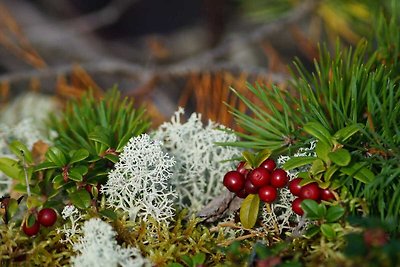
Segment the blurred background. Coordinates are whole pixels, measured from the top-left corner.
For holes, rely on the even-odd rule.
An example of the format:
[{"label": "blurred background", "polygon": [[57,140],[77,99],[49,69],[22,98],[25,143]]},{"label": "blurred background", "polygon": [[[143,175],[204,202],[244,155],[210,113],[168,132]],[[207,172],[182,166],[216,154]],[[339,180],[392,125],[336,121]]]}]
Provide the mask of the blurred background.
[{"label": "blurred background", "polygon": [[[41,101],[55,101],[59,104],[72,97],[78,96],[91,87],[99,97],[108,88],[117,85],[124,94],[135,97],[136,103],[145,105],[156,126],[171,116],[178,106],[183,106],[189,111],[201,112],[206,117],[232,127],[234,123],[223,102],[243,108],[228,88],[232,87],[246,95],[246,83],[278,84],[283,91],[289,88],[289,69],[295,57],[299,58],[308,68],[312,68],[313,60],[318,58],[318,43],[324,43],[331,51],[338,45],[356,44],[361,38],[369,38],[372,16],[381,11],[386,12],[390,1],[361,0],[157,0],[1,0],[0,5],[0,103],[4,121],[5,114],[17,121],[27,114],[43,113],[45,109]],[[29,100],[20,97],[29,95]]]}]

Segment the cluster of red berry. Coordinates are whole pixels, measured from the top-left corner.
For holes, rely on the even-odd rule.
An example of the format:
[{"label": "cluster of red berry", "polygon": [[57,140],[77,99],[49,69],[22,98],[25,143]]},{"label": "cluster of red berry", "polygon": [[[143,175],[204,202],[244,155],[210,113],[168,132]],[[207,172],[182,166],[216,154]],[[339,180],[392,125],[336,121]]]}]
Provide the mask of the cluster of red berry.
[{"label": "cluster of red berry", "polygon": [[296,178],[291,180],[289,184],[289,189],[292,194],[297,197],[292,203],[292,211],[299,215],[303,215],[304,212],[301,206],[301,202],[305,199],[311,199],[319,202],[320,200],[329,201],[334,199],[334,195],[332,191],[328,189],[323,189],[318,186],[318,183],[314,182],[307,184],[303,186],[300,185],[302,178]]},{"label": "cluster of red berry", "polygon": [[246,168],[246,162],[240,162],[236,170],[230,171],[225,174],[223,181],[224,186],[230,191],[235,193],[238,197],[243,198],[247,197],[250,194],[258,194],[259,198],[264,202],[271,203],[275,201],[277,197],[279,188],[285,187],[288,182],[288,177],[286,171],[276,167],[276,162],[272,159],[268,158],[257,167],[253,169]]},{"label": "cluster of red berry", "polygon": [[40,225],[47,227],[53,226],[55,223],[57,219],[57,213],[51,208],[44,208],[39,211],[37,215],[37,220],[35,217],[35,221],[33,225],[29,226],[28,224],[28,220],[25,220],[22,227],[23,230],[26,235],[31,236],[35,235],[39,232],[40,228]]}]

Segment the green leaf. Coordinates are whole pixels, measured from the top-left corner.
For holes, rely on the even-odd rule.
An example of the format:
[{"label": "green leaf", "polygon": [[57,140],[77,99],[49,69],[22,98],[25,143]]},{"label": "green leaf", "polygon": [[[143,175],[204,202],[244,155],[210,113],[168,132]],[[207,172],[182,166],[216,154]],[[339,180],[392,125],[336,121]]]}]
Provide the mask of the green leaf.
[{"label": "green leaf", "polygon": [[62,167],[66,165],[67,163],[66,157],[60,149],[56,147],[50,147],[46,153],[46,157],[49,161],[54,163],[55,164],[59,167]]},{"label": "green leaf", "polygon": [[100,210],[99,213],[100,214],[103,216],[115,221],[116,220],[118,219],[117,213],[114,210],[110,209],[103,209],[105,210]]},{"label": "green leaf", "polygon": [[16,199],[10,198],[6,207],[6,212],[7,212],[6,216],[7,216],[6,222],[7,222],[12,219],[13,216],[17,213],[18,209],[18,201]]},{"label": "green leaf", "polygon": [[117,163],[119,161],[119,157],[116,155],[111,154],[107,154],[103,157],[109,160],[113,163]]},{"label": "green leaf", "polygon": [[14,179],[20,179],[21,177],[21,172],[23,172],[23,170],[16,160],[8,158],[0,158],[0,171],[2,171],[5,175]]},{"label": "green leaf", "polygon": [[195,254],[192,258],[193,262],[193,266],[196,266],[204,263],[206,259],[206,255],[203,253],[199,253]]},{"label": "green leaf", "polygon": [[175,263],[170,263],[169,262],[168,267],[184,267],[182,264],[174,262]]},{"label": "green leaf", "polygon": [[50,162],[46,161],[41,163],[36,166],[35,165],[34,172],[46,170],[51,169],[58,168],[58,166],[52,162]]},{"label": "green leaf", "polygon": [[282,167],[285,170],[289,170],[293,169],[298,168],[305,165],[311,164],[317,159],[316,157],[306,156],[301,156],[299,157],[293,157],[284,163]]},{"label": "green leaf", "polygon": [[310,174],[311,172],[312,176],[315,176],[322,173],[326,170],[325,164],[321,159],[317,158],[318,159],[315,159],[310,169]]},{"label": "green leaf", "polygon": [[332,226],[328,224],[323,224],[320,226],[322,234],[328,239],[334,239],[336,237],[336,233]]},{"label": "green leaf", "polygon": [[319,215],[319,207],[317,202],[313,200],[309,199],[305,199],[301,202],[301,206],[306,215],[307,218],[311,220],[317,220],[322,218]]},{"label": "green leaf", "polygon": [[328,153],[331,152],[332,148],[333,147],[323,142],[317,142],[316,146],[315,147],[315,151],[318,157],[318,158],[322,159],[325,163],[329,163],[329,160]]},{"label": "green leaf", "polygon": [[321,124],[317,122],[307,122],[309,123],[305,124],[303,129],[309,134],[316,138],[318,141],[323,142],[328,145],[331,146],[332,146],[332,137],[328,130]]},{"label": "green leaf", "polygon": [[58,189],[63,186],[64,182],[63,175],[61,174],[59,174],[55,176],[52,181],[54,189]]},{"label": "green leaf", "polygon": [[254,163],[256,168],[257,167],[263,162],[267,159],[269,158],[272,153],[273,152],[269,149],[265,149],[260,151],[259,151],[255,157]]},{"label": "green leaf", "polygon": [[72,151],[72,155],[69,164],[72,164],[81,161],[85,159],[89,156],[89,154],[88,150],[81,148],[83,149],[80,149]]},{"label": "green leaf", "polygon": [[240,212],[240,220],[243,226],[244,227],[249,229],[253,227],[255,224],[258,216],[260,200],[258,195],[256,194],[249,194],[243,201],[241,205]]},{"label": "green leaf", "polygon": [[320,228],[318,226],[314,225],[310,225],[307,229],[304,235],[306,236],[304,237],[310,238],[314,237],[316,235],[320,232]]},{"label": "green leaf", "polygon": [[181,259],[186,265],[190,267],[194,266],[193,262],[191,257],[187,255],[183,255],[182,254]]},{"label": "green leaf", "polygon": [[343,167],[348,165],[350,163],[351,159],[351,155],[349,151],[346,149],[340,148],[335,151],[329,152],[328,155],[329,159],[334,163],[338,165]]},{"label": "green leaf", "polygon": [[348,166],[344,167],[343,166],[340,170],[341,172],[346,174],[364,183],[368,183],[372,182],[375,178],[375,175],[368,169],[361,164],[359,163],[354,163]]},{"label": "green leaf", "polygon": [[9,146],[10,150],[22,161],[24,161],[28,163],[33,163],[33,159],[31,151],[27,148],[24,144],[17,140],[15,140],[11,142]]},{"label": "green leaf", "polygon": [[74,181],[79,182],[83,181],[83,177],[81,173],[75,169],[71,169],[68,171],[68,175],[69,179],[70,179]]},{"label": "green leaf", "polygon": [[100,143],[103,144],[108,147],[111,147],[110,138],[111,137],[110,130],[107,128],[100,126],[96,126],[94,130],[90,133],[89,133],[88,137],[89,139]]},{"label": "green leaf", "polygon": [[333,136],[336,139],[340,142],[344,142],[360,130],[361,124],[354,124],[343,128],[337,131]]},{"label": "green leaf", "polygon": [[328,223],[338,222],[337,221],[345,214],[345,210],[343,207],[336,205],[338,206],[330,206],[327,211],[326,217],[325,218]]},{"label": "green leaf", "polygon": [[319,218],[324,218],[327,214],[327,210],[325,204],[321,203],[318,204],[317,214]]},{"label": "green leaf", "polygon": [[242,155],[246,161],[247,162],[251,165],[250,166],[254,168],[258,166],[255,166],[255,157],[253,153],[252,155],[252,153],[248,151],[244,151],[243,153],[242,151]]},{"label": "green leaf", "polygon": [[88,209],[91,203],[91,199],[90,194],[84,189],[80,189],[82,190],[79,190],[69,194],[69,197],[73,205],[79,208],[80,209]]},{"label": "green leaf", "polygon": [[335,165],[331,165],[331,166],[327,168],[325,173],[324,174],[324,180],[327,182],[329,182],[337,170],[339,170],[339,166]]},{"label": "green leaf", "polygon": [[88,171],[88,167],[84,165],[80,165],[76,166],[70,169],[71,170],[75,171],[82,175],[86,175]]}]

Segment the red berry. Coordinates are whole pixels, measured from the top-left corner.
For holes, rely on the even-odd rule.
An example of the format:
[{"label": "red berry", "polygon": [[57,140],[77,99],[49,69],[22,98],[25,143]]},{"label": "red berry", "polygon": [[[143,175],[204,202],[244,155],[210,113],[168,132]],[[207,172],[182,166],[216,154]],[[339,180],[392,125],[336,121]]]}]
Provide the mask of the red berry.
[{"label": "red berry", "polygon": [[247,197],[249,194],[245,189],[246,188],[241,189],[240,191],[236,192],[236,194],[239,198],[243,198],[243,199]]},{"label": "red berry", "polygon": [[244,187],[247,193],[250,194],[257,194],[258,192],[258,187],[254,186],[250,179],[246,179],[246,181]]},{"label": "red berry", "polygon": [[50,226],[54,225],[57,219],[57,213],[51,208],[44,208],[40,210],[38,214],[38,222],[42,225],[46,227],[50,227]]},{"label": "red berry", "polygon": [[22,227],[23,231],[27,236],[31,236],[35,235],[39,232],[40,226],[39,222],[35,218],[35,221],[33,225],[32,226],[28,226],[28,220],[25,220]]},{"label": "red berry", "polygon": [[253,185],[258,188],[269,184],[270,182],[271,175],[269,171],[262,167],[258,167],[254,169],[248,174],[248,179],[250,179]]},{"label": "red berry", "polygon": [[298,198],[296,198],[292,203],[292,211],[301,216],[305,213],[304,212],[301,206],[301,204],[303,200],[304,199]]},{"label": "red berry", "polygon": [[277,188],[282,188],[286,185],[288,181],[288,177],[286,171],[278,168],[272,172],[271,179],[270,181],[271,185]]},{"label": "red berry", "polygon": [[306,199],[319,200],[320,194],[320,189],[317,183],[315,182],[305,185],[301,188],[300,195],[301,198]]},{"label": "red berry", "polygon": [[230,171],[225,174],[223,181],[224,186],[230,191],[235,193],[240,191],[240,190],[244,188],[245,180],[244,176],[240,173],[237,171]]},{"label": "red berry", "polygon": [[237,171],[243,175],[246,176],[250,170],[246,168],[245,167],[246,163],[245,161],[241,161],[237,166],[236,171]]},{"label": "red berry", "polygon": [[289,189],[292,194],[296,196],[300,196],[300,194],[302,186],[299,185],[302,180],[302,178],[297,178],[293,179],[293,180],[289,182]]},{"label": "red berry", "polygon": [[275,201],[277,197],[277,189],[274,187],[267,185],[262,187],[258,190],[258,194],[261,200],[268,203],[271,203]]},{"label": "red berry", "polygon": [[328,189],[320,189],[320,198],[325,201],[329,201],[334,199],[335,197],[332,191]]},{"label": "red berry", "polygon": [[266,169],[271,172],[276,168],[276,164],[275,161],[269,158],[267,159],[261,163],[259,167],[262,167]]}]

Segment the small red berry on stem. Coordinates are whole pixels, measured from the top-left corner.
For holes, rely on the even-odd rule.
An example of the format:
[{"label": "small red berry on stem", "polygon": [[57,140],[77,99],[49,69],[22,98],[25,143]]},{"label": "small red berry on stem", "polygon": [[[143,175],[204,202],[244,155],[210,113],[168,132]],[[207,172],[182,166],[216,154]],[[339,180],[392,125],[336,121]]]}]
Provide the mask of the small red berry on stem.
[{"label": "small red berry on stem", "polygon": [[44,208],[40,210],[38,214],[38,222],[42,225],[46,227],[50,227],[50,226],[54,225],[57,219],[57,213],[51,208]]},{"label": "small red berry on stem", "polygon": [[241,161],[237,166],[236,171],[237,171],[243,175],[246,176],[249,172],[250,170],[245,168],[246,163],[245,161]]},{"label": "small red berry on stem", "polygon": [[286,171],[278,168],[272,172],[271,179],[270,181],[271,185],[277,188],[282,188],[286,185],[288,181],[288,177]]},{"label": "small red berry on stem", "polygon": [[269,185],[267,185],[262,187],[258,190],[258,194],[261,200],[268,203],[271,203],[275,201],[277,197],[277,190],[276,188]]},{"label": "small red berry on stem", "polygon": [[321,200],[328,201],[333,200],[335,197],[332,191],[328,189],[321,189],[320,192],[320,196]]},{"label": "small red berry on stem", "polygon": [[40,228],[40,224],[39,224],[38,220],[35,219],[34,224],[30,226],[28,224],[28,219],[26,219],[23,223],[23,224],[22,228],[24,233],[28,236],[32,236],[37,234],[39,232]]},{"label": "small red berry on stem", "polygon": [[305,213],[304,212],[301,206],[301,204],[303,200],[304,199],[298,198],[296,198],[292,203],[292,211],[301,216]]},{"label": "small red berry on stem", "polygon": [[300,194],[302,186],[300,186],[300,182],[302,181],[302,178],[296,178],[292,180],[289,183],[289,189],[292,194],[296,196],[300,196]]},{"label": "small red berry on stem", "polygon": [[317,183],[315,182],[308,184],[303,186],[300,192],[300,197],[304,199],[306,199],[319,200],[320,196],[320,189]]},{"label": "small red berry on stem", "polygon": [[224,186],[230,191],[235,193],[240,191],[240,190],[244,188],[245,180],[245,178],[242,174],[237,171],[230,171],[225,174],[223,181]]},{"label": "small red berry on stem", "polygon": [[269,158],[267,159],[261,163],[259,167],[262,167],[266,169],[271,172],[276,168],[276,164],[274,160]]},{"label": "small red berry on stem", "polygon": [[258,187],[254,186],[250,179],[246,179],[246,181],[244,187],[247,193],[250,194],[257,194],[258,192]]},{"label": "small red berry on stem", "polygon": [[258,167],[254,169],[248,174],[248,177],[254,186],[259,188],[260,187],[267,185],[270,183],[271,176],[270,172],[266,170],[267,169],[260,167]]}]

